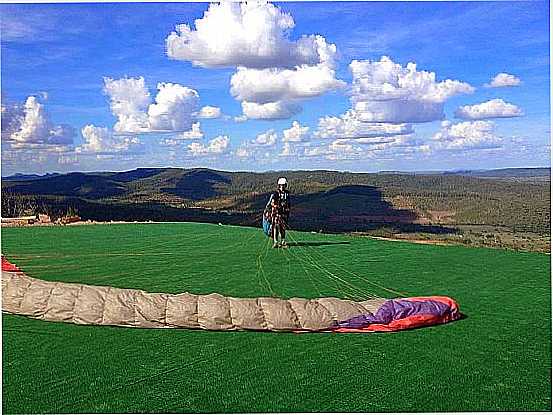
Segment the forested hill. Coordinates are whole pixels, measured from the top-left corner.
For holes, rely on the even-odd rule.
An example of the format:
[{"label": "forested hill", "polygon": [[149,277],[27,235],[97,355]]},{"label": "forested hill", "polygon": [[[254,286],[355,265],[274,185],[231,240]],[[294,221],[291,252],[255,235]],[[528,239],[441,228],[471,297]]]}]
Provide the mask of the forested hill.
[{"label": "forested hill", "polygon": [[395,232],[452,233],[460,226],[468,225],[500,227],[514,231],[533,232],[541,235],[550,234],[550,200],[549,169],[510,169],[482,172],[461,172],[413,174],[399,173],[355,173],[328,171],[295,171],[256,173],[246,172],[226,172],[207,169],[143,168],[125,172],[70,173],[41,176],[12,177],[2,182],[2,216],[14,216],[45,212],[57,217],[70,208],[76,210],[83,219],[100,220],[189,220],[257,225],[268,195],[274,188],[278,177],[287,176],[293,203],[292,225],[297,228],[335,232],[346,231],[368,231],[386,227]]},{"label": "forested hill", "polygon": [[551,174],[551,168],[506,168],[504,169],[482,170],[468,170],[448,172],[444,172],[443,174],[471,176],[475,177],[490,178],[500,178],[518,180],[550,180]]}]

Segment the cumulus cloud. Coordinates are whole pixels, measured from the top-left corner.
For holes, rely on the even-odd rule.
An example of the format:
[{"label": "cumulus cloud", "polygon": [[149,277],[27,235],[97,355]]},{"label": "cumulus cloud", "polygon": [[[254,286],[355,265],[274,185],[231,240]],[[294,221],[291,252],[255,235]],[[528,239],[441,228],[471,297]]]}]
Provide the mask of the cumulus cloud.
[{"label": "cumulus cloud", "polygon": [[455,117],[467,120],[477,120],[495,118],[509,118],[522,116],[523,114],[522,110],[516,105],[508,103],[501,99],[493,99],[479,104],[462,106],[455,111]]},{"label": "cumulus cloud", "polygon": [[333,139],[330,143],[320,142],[314,142],[294,143],[294,147],[286,148],[286,144],[293,144],[284,142],[285,146],[279,156],[284,157],[292,155],[300,159],[323,159],[335,161],[343,160],[392,159],[399,159],[409,157],[424,157],[432,152],[432,147],[411,135],[380,136],[376,137],[350,138],[343,138]]},{"label": "cumulus cloud", "polygon": [[248,120],[248,117],[246,115],[242,114],[243,115],[233,117],[233,120],[238,123],[242,123]]},{"label": "cumulus cloud", "polygon": [[283,130],[283,142],[300,142],[306,139],[308,132],[310,128],[307,126],[301,126],[298,121],[293,121],[292,126],[288,129]]},{"label": "cumulus cloud", "polygon": [[44,106],[36,96],[29,96],[23,105],[3,105],[1,113],[2,117],[2,139],[10,144],[11,148],[42,147],[61,148],[73,144],[74,130],[71,126],[63,124],[59,125],[54,125],[45,110]]},{"label": "cumulus cloud", "polygon": [[237,157],[241,159],[250,159],[260,161],[266,161],[269,159],[273,159],[279,155],[277,152],[278,133],[274,129],[270,129],[257,135],[255,139],[242,142],[241,145],[232,153]]},{"label": "cumulus cloud", "polygon": [[237,117],[236,121],[241,122],[249,118],[252,119],[262,119],[266,120],[287,119],[297,114],[302,110],[301,106],[294,102],[279,101],[277,102],[270,102],[262,104],[244,101],[241,104],[244,117]]},{"label": "cumulus cloud", "polygon": [[466,121],[458,123],[452,123],[448,121],[443,121],[441,125],[441,129],[432,137],[438,149],[453,150],[464,150],[487,149],[497,148],[501,147],[502,139],[494,133],[495,125],[492,121]]},{"label": "cumulus cloud", "polygon": [[18,131],[25,116],[23,105],[16,103],[10,103],[6,104],[6,100],[4,96],[1,97],[3,102],[0,108],[1,110],[1,124],[2,140],[9,140],[14,132]]},{"label": "cumulus cloud", "polygon": [[203,139],[204,135],[200,128],[200,123],[194,123],[189,131],[182,132],[182,133],[173,137],[173,139],[180,140],[196,140]]},{"label": "cumulus cloud", "polygon": [[237,2],[212,3],[201,19],[195,20],[195,29],[185,24],[178,25],[175,30],[166,39],[167,54],[171,59],[190,61],[196,66],[209,67],[227,67],[246,66],[252,68],[281,67],[284,62],[291,67],[303,64],[314,64],[324,60],[333,59],[335,52],[321,36],[303,36],[297,41],[290,40],[289,35],[295,24],[291,15],[272,4],[260,1],[238,3]]},{"label": "cumulus cloud", "polygon": [[522,83],[520,79],[514,75],[506,73],[499,73],[494,77],[492,78],[490,82],[484,85],[485,87],[490,88],[509,87],[518,86]]},{"label": "cumulus cloud", "polygon": [[349,143],[354,144],[364,149],[366,157],[379,157],[386,156],[390,158],[399,158],[406,154],[421,153],[427,153],[431,152],[431,147],[422,141],[417,139],[412,135],[398,135],[396,136],[378,137],[354,139],[347,139],[335,140],[338,142],[344,144]]},{"label": "cumulus cloud", "polygon": [[257,146],[273,146],[276,144],[277,140],[277,133],[272,129],[258,135],[255,139],[251,141],[251,144]]},{"label": "cumulus cloud", "polygon": [[105,127],[100,127],[90,124],[82,128],[81,133],[84,141],[82,145],[76,147],[75,151],[78,153],[94,153],[107,154],[127,152],[138,152],[141,148],[141,142],[136,136],[122,136],[114,135],[112,131]]},{"label": "cumulus cloud", "polygon": [[200,110],[197,115],[197,118],[206,119],[212,119],[221,117],[221,110],[219,107],[211,106],[205,106],[200,109]]},{"label": "cumulus cloud", "polygon": [[314,134],[316,138],[329,139],[356,138],[382,137],[408,134],[412,134],[413,130],[411,124],[402,123],[398,124],[382,123],[364,122],[359,119],[356,111],[348,110],[347,112],[338,117],[334,116],[326,116],[319,119],[318,128]]},{"label": "cumulus cloud", "polygon": [[262,1],[237,3],[233,2],[212,3],[202,18],[195,21],[195,30],[187,25],[180,25],[166,39],[167,55],[173,59],[190,61],[195,65],[205,67],[236,67],[237,71],[231,78],[231,93],[242,105],[243,115],[240,119],[286,119],[301,111],[299,102],[345,86],[344,82],[336,79],[335,68],[336,46],[327,42],[322,35],[302,35],[298,40],[291,40],[289,36],[295,24],[292,16],[272,4]]},{"label": "cumulus cloud", "polygon": [[467,83],[455,80],[437,81],[435,72],[419,71],[415,63],[408,63],[405,67],[392,61],[389,57],[384,56],[378,61],[365,60],[361,61],[355,60],[350,63],[350,67],[353,77],[351,95],[351,101],[358,118],[363,122],[418,123],[434,121],[443,118],[443,105],[446,100],[458,94],[472,93],[475,89]]},{"label": "cumulus cloud", "polygon": [[335,79],[335,70],[324,63],[312,66],[306,65],[299,66],[292,70],[279,68],[259,69],[251,69],[244,67],[239,67],[236,73],[231,78],[231,93],[235,99],[242,101],[243,114],[248,118],[257,119],[280,119],[289,118],[301,111],[300,101],[306,99],[316,97],[328,92],[345,87],[345,82]]},{"label": "cumulus cloud", "polygon": [[105,76],[104,81],[104,92],[110,99],[110,107],[113,114],[117,117],[117,121],[113,128],[115,132],[126,133],[132,133],[148,131],[148,116],[146,111],[151,99],[143,77],[133,78],[126,77],[116,80]]},{"label": "cumulus cloud", "polygon": [[304,146],[301,156],[307,158],[323,158],[329,160],[354,160],[369,156],[361,147],[353,144],[347,140],[335,140],[328,144],[312,146]]},{"label": "cumulus cloud", "polygon": [[119,79],[104,78],[104,93],[109,96],[111,112],[117,117],[117,121],[113,128],[114,132],[120,134],[148,133],[153,132],[171,132],[190,131],[193,127],[197,117],[199,102],[199,95],[195,90],[179,84],[171,83],[160,83],[156,86],[158,90],[153,103],[143,77],[133,78],[126,77]]},{"label": "cumulus cloud", "polygon": [[202,143],[196,142],[189,144],[187,147],[189,154],[195,157],[201,157],[213,155],[218,155],[226,153],[230,144],[230,140],[228,136],[221,136],[216,137],[208,142],[207,145]]},{"label": "cumulus cloud", "polygon": [[334,140],[329,146],[329,154],[327,154],[326,158],[332,160],[336,160],[357,159],[363,156],[364,152],[362,148],[344,140]]},{"label": "cumulus cloud", "polygon": [[247,101],[262,104],[271,102],[286,101],[315,97],[328,91],[343,87],[345,82],[335,79],[335,70],[323,64],[313,66],[303,65],[292,70],[275,68],[263,69],[251,69],[244,67],[239,67],[237,71],[231,78],[231,93],[238,101]]},{"label": "cumulus cloud", "polygon": [[[319,119],[317,128],[313,134],[313,138],[339,140],[348,140],[347,144],[358,145],[375,150],[396,147],[422,148],[420,143],[412,143],[413,128],[412,123],[423,123],[444,119],[444,103],[450,98],[458,94],[472,93],[475,89],[468,84],[460,81],[447,79],[439,82],[435,73],[417,70],[416,63],[409,63],[404,67],[384,55],[379,61],[366,60],[362,61],[355,60],[350,63],[350,69],[353,77],[350,95],[352,107],[340,116],[326,116]],[[335,145],[346,146],[346,141],[334,141]],[[351,155],[350,147],[339,147]],[[333,152],[332,147],[327,150]]]},{"label": "cumulus cloud", "polygon": [[199,98],[197,91],[181,85],[172,83],[159,83],[157,87],[158,91],[154,103],[148,106],[148,116],[149,130],[154,131],[186,131],[191,129],[196,117],[192,116],[198,110]]},{"label": "cumulus cloud", "polygon": [[444,107],[443,103],[437,103],[414,100],[403,100],[382,101],[369,101],[355,102],[354,107],[357,113],[357,117],[364,122],[389,123],[425,123],[443,119],[444,115]]}]

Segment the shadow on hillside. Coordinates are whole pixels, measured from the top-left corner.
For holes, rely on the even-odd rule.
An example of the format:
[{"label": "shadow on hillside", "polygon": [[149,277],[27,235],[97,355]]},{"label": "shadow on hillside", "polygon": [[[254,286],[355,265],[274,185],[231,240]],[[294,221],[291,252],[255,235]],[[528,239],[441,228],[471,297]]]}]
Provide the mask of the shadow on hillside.
[{"label": "shadow on hillside", "polygon": [[328,241],[298,241],[296,242],[289,242],[286,244],[290,247],[296,247],[308,246],[312,247],[330,245],[348,245],[351,243],[347,241],[334,241],[336,242]]},{"label": "shadow on hillside", "polygon": [[44,179],[15,182],[2,183],[2,189],[14,193],[29,195],[48,195],[73,197],[71,196],[84,197],[90,199],[94,199],[119,196],[125,193],[126,189],[124,185],[107,177],[98,174],[88,174],[78,172],[50,177]]},{"label": "shadow on hillside", "polygon": [[[391,203],[385,200],[381,190],[374,186],[362,185],[344,185],[325,191],[294,196],[292,188],[291,194],[292,210],[290,220],[291,228],[298,230],[311,230],[327,232],[357,232],[374,231],[382,229],[395,233],[418,233],[445,234],[458,233],[456,228],[439,225],[418,223],[421,218],[412,210],[394,207]],[[250,209],[262,211],[270,194],[257,195],[250,202]]]},{"label": "shadow on hillside", "polygon": [[175,195],[189,200],[198,201],[210,198],[219,195],[219,192],[216,187],[218,185],[230,183],[230,179],[220,174],[207,170],[192,170],[194,171],[186,172],[177,182],[175,188],[166,188],[162,189],[163,192]]}]

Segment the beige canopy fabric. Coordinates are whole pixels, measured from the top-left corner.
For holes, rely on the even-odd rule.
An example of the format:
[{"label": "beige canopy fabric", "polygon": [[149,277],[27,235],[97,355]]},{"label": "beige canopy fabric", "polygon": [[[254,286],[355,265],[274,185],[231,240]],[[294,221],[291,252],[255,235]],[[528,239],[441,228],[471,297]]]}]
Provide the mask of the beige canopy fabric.
[{"label": "beige canopy fabric", "polygon": [[250,299],[229,297],[214,293],[209,295],[149,293],[141,290],[45,281],[30,277],[24,273],[2,271],[2,311],[49,321],[58,321],[80,324],[151,328],[181,328],[215,330],[308,331],[327,331],[338,321],[346,320],[361,314],[374,313],[387,299],[380,298],[359,302],[333,298],[321,298],[312,300],[299,298],[283,299],[264,297]]}]

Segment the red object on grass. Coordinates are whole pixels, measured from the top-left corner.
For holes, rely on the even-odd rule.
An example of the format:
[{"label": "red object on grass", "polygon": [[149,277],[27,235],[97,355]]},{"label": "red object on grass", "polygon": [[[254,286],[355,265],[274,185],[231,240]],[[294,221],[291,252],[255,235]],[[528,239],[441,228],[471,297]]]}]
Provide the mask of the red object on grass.
[{"label": "red object on grass", "polygon": [[21,270],[15,265],[10,262],[9,262],[3,255],[1,259],[2,263],[2,271],[11,272],[21,272]]},{"label": "red object on grass", "polygon": [[348,332],[358,333],[367,332],[390,332],[426,326],[436,325],[445,323],[459,319],[461,316],[457,302],[450,297],[442,296],[430,296],[426,297],[414,297],[389,300],[381,306],[375,315],[367,315],[363,324],[363,315],[341,322],[338,327],[332,331],[345,333]]}]

